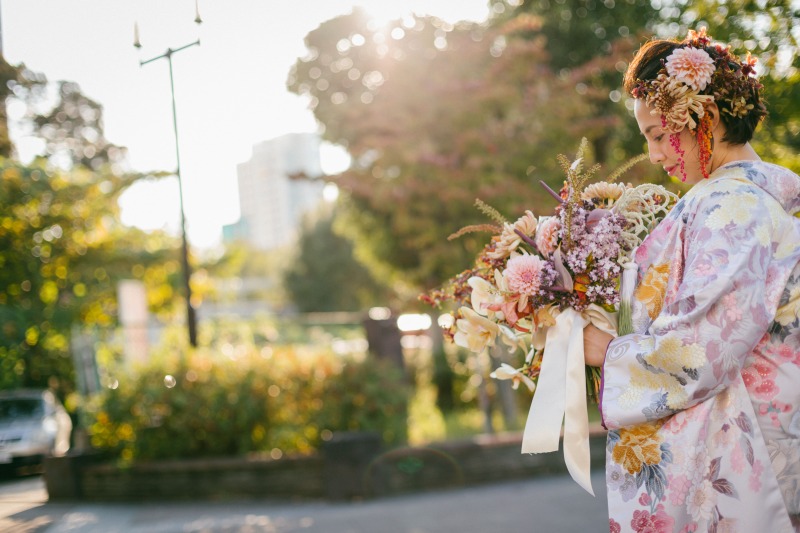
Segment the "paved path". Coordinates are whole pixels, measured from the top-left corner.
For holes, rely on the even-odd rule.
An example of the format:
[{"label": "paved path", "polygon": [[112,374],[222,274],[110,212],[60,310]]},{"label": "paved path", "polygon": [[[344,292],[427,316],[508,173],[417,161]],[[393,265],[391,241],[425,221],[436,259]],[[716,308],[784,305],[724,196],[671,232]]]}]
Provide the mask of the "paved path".
[{"label": "paved path", "polygon": [[0,530],[4,533],[369,533],[588,533],[608,531],[604,480],[601,471],[592,476],[597,498],[590,497],[568,477],[563,476],[512,482],[453,490],[416,494],[352,503],[284,503],[251,501],[230,503],[98,504],[49,504],[41,478],[33,477],[0,484]]}]

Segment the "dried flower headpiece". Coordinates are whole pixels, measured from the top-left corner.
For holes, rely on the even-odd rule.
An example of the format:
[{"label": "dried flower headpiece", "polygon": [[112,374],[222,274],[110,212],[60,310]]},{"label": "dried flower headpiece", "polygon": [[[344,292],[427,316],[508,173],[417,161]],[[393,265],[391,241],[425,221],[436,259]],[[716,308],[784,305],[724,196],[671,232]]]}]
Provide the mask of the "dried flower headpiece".
[{"label": "dried flower headpiece", "polygon": [[713,143],[711,118],[705,111],[705,105],[715,101],[721,112],[742,119],[760,105],[758,91],[763,87],[755,77],[755,65],[757,60],[748,53],[744,60],[740,60],[730,53],[730,47],[719,44],[711,45],[711,40],[704,27],[698,31],[690,30],[686,39],[662,62],[663,66],[654,80],[638,80],[632,92],[633,98],[643,98],[648,106],[652,106],[652,114],[661,116],[663,128],[670,133],[670,140],[680,157],[682,177],[686,179],[683,160],[678,134],[686,127],[696,136],[700,147],[700,163],[703,176],[707,178]]}]

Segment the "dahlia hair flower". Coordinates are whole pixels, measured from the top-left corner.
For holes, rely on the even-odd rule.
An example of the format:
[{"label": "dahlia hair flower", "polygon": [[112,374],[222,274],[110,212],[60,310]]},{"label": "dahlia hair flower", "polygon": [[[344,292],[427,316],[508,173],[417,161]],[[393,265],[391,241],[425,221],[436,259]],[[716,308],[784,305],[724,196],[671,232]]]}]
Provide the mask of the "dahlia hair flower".
[{"label": "dahlia hair flower", "polygon": [[685,84],[697,91],[701,91],[705,89],[711,81],[715,68],[715,63],[708,53],[703,49],[691,47],[677,48],[667,59],[665,65],[668,73],[672,78]]}]

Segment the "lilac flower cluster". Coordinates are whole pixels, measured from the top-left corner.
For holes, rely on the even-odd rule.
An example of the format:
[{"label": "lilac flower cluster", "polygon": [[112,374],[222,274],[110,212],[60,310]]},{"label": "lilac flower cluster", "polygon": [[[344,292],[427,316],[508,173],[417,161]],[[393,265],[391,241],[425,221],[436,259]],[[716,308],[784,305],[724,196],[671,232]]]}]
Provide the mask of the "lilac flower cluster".
[{"label": "lilac flower cluster", "polygon": [[542,282],[533,301],[535,306],[541,306],[546,305],[555,301],[556,295],[551,289],[555,284],[559,277],[557,272],[551,260],[543,261],[541,275]]},{"label": "lilac flower cluster", "polygon": [[[576,283],[575,290],[568,295],[566,303],[577,310],[582,310],[592,303],[605,307],[613,307],[619,303],[619,296],[617,288],[617,281],[621,272],[618,259],[622,250],[620,237],[628,222],[624,216],[606,211],[602,217],[590,217],[594,207],[588,202],[581,206],[577,206],[573,209],[570,224],[570,239],[563,235],[562,243],[566,266],[573,275]],[[567,210],[561,211],[562,227],[567,227]]]}]

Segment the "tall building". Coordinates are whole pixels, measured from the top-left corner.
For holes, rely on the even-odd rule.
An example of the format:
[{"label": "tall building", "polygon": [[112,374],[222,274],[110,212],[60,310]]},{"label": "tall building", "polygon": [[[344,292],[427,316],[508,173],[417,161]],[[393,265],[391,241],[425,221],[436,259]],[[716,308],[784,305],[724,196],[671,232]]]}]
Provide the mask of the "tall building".
[{"label": "tall building", "polygon": [[[237,166],[241,217],[239,221],[222,229],[224,241],[243,240],[262,250],[269,250],[288,244],[296,237],[303,215],[318,205],[322,198],[323,182],[319,177],[322,173],[320,162],[320,139],[316,134],[298,133],[286,135],[254,145],[251,159]],[[308,179],[292,179],[293,175],[305,175]]]}]

